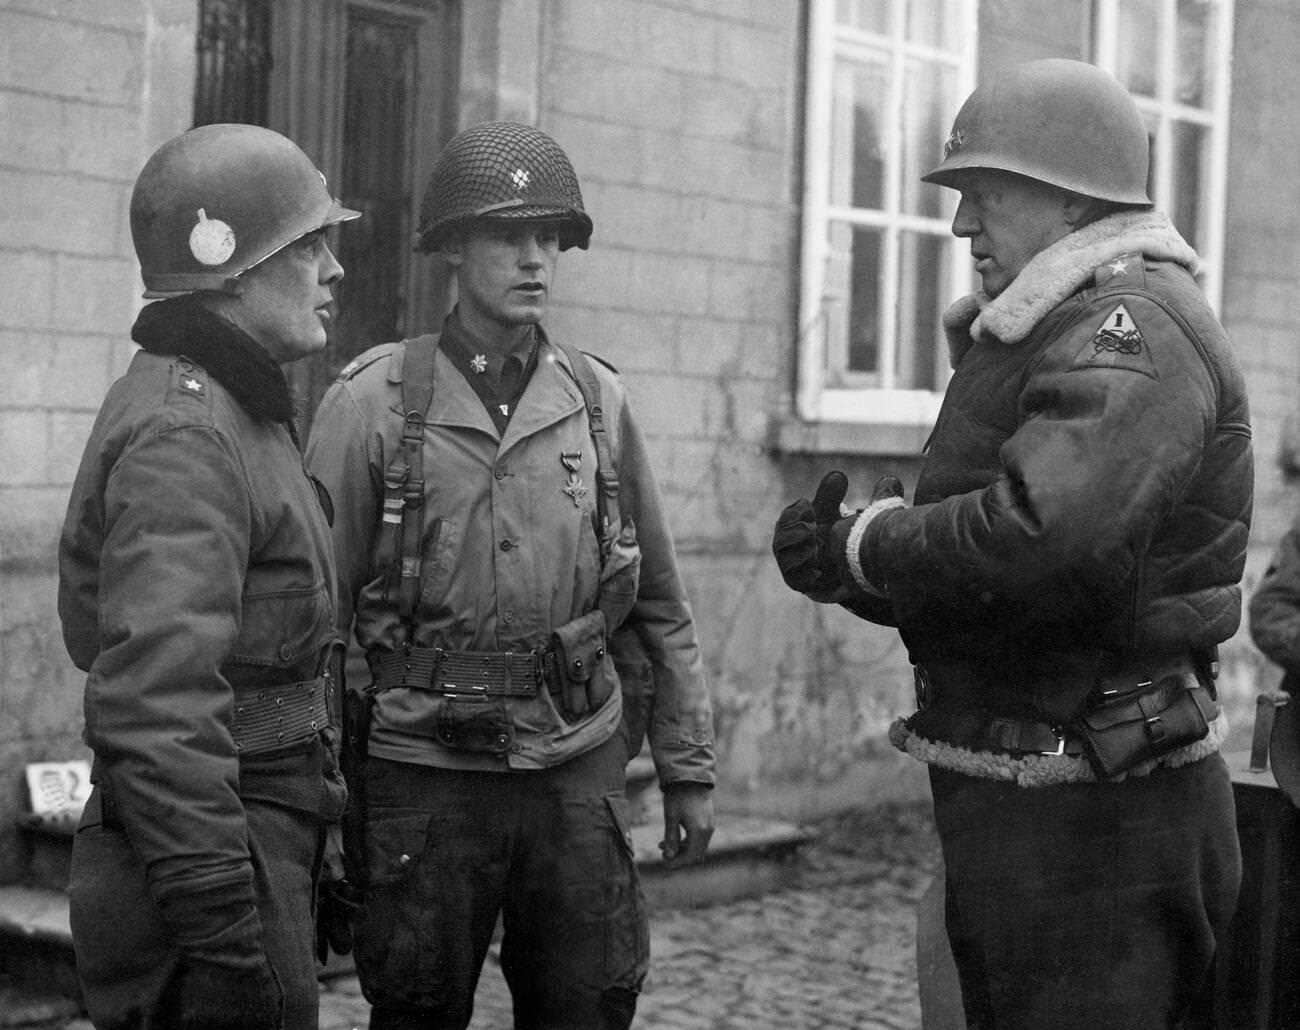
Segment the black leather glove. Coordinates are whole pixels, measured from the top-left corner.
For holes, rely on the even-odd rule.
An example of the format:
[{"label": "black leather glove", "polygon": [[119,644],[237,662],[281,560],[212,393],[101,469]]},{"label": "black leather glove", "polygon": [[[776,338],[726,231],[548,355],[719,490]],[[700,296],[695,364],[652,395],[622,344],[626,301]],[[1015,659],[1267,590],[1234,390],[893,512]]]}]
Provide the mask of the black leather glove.
[{"label": "black leather glove", "polygon": [[315,929],[316,933],[316,954],[322,964],[326,962],[331,951],[340,955],[350,954],[354,944],[353,925],[361,910],[359,891],[345,880],[321,881],[318,894]]},{"label": "black leather glove", "polygon": [[811,502],[802,497],[782,511],[775,524],[772,546],[773,553],[784,580],[789,587],[815,600],[826,602],[833,601],[843,584],[839,567],[830,551],[830,531],[842,518],[841,505],[847,492],[848,482],[843,472],[834,469],[823,477]]},{"label": "black leather glove", "polygon": [[901,481],[894,475],[886,475],[877,479],[867,508],[835,523],[828,530],[827,549],[840,581],[846,584],[853,584],[869,593],[874,593],[884,596],[884,583],[877,581],[878,577],[861,563],[861,554],[855,555],[858,566],[856,570],[851,567],[848,552],[848,540],[859,520],[865,518],[868,522],[881,511],[889,508],[902,506],[904,491]]},{"label": "black leather glove", "polygon": [[283,995],[278,981],[268,962],[250,965],[226,965],[188,956],[183,958],[160,1001],[160,1025],[178,1030],[281,1030],[283,1023]]}]

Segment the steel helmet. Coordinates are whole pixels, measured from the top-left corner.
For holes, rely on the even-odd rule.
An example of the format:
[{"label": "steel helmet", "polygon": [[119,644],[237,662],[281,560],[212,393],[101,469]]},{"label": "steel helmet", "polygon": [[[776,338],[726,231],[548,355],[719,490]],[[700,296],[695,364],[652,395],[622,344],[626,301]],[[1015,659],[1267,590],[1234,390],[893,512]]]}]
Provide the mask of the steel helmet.
[{"label": "steel helmet", "polygon": [[1144,121],[1132,97],[1112,75],[1088,63],[1064,59],[1044,59],[1013,66],[974,90],[958,112],[944,150],[944,160],[921,180],[957,188],[964,170],[993,169],[1016,173],[1084,196],[1127,204],[1151,206],[1147,185],[1149,165],[1149,141]]},{"label": "steel helmet", "polygon": [[229,292],[239,276],[293,241],[324,227],[359,217],[360,212],[346,209],[328,193],[324,178],[304,152],[287,137],[266,128],[244,124],[210,124],[192,129],[165,143],[150,157],[135,182],[130,208],[131,232],[148,298],[168,297],[199,291]]},{"label": "steel helmet", "polygon": [[576,246],[586,250],[594,225],[584,209],[578,179],[567,156],[553,138],[533,126],[509,121],[491,121],[467,128],[450,139],[435,163],[422,204],[416,250],[435,251],[453,228],[475,219],[553,219],[560,222],[560,249]]}]

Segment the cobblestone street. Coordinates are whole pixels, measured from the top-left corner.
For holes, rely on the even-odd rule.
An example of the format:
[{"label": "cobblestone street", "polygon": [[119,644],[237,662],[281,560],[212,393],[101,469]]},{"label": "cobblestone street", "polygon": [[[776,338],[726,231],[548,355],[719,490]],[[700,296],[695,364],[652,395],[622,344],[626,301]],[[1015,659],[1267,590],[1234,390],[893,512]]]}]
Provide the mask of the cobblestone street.
[{"label": "cobblestone street", "polygon": [[[915,910],[938,862],[937,846],[925,806],[913,805],[848,816],[815,826],[819,839],[800,851],[794,886],[763,897],[698,908],[653,911],[651,972],[638,1008],[635,1030],[917,1030],[922,1022],[916,989]],[[322,1001],[321,1030],[365,1030],[368,1010],[353,976],[330,980]],[[480,987],[472,1030],[508,1030],[512,1026],[509,997],[495,962],[490,958]]]}]

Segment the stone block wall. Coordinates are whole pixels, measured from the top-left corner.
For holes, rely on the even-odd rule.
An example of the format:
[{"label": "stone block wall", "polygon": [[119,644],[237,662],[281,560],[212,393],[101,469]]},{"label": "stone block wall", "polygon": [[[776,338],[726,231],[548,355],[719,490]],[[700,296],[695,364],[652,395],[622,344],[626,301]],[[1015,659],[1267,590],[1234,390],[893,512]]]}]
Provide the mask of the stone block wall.
[{"label": "stone block wall", "polygon": [[[783,585],[769,551],[772,522],[784,503],[815,485],[825,462],[780,460],[768,447],[772,421],[792,405],[801,159],[803,32],[801,5],[790,3],[564,0],[550,6],[544,34],[539,121],[572,155],[596,229],[590,250],[561,257],[552,329],[619,366],[650,441],[701,635],[717,718],[721,808],[796,815],[922,789],[918,773],[885,740],[889,721],[910,708],[911,680],[896,635],[802,600]],[[856,481],[865,488],[872,480],[859,461]]]},{"label": "stone block wall", "polygon": [[[923,796],[923,770],[891,749],[885,737],[891,719],[911,709],[911,674],[896,634],[796,598],[781,583],[768,549],[772,520],[789,498],[810,493],[823,470],[839,464],[862,493],[885,470],[913,480],[917,461],[779,454],[770,446],[776,421],[790,416],[794,388],[802,122],[803,4],[785,0],[499,0],[497,26],[462,56],[463,123],[494,116],[533,119],[559,139],[574,159],[596,230],[590,250],[561,257],[551,328],[560,337],[606,357],[623,371],[654,455],[698,621],[718,714],[721,808],[803,817],[896,795]],[[21,202],[0,205],[0,561],[0,883],[13,878],[23,859],[11,818],[22,810],[22,766],[29,761],[79,756],[81,678],[64,655],[55,612],[55,543],[77,458],[103,393],[133,351],[125,333],[140,301],[126,216],[132,178],[154,146],[189,124],[194,64],[195,0],[0,0],[0,190]],[[1289,0],[1238,0],[1224,316],[1250,379],[1257,431],[1259,499],[1247,584],[1250,588],[1300,500],[1274,466],[1285,418],[1300,413],[1300,313],[1290,301],[1300,248],[1300,187],[1289,173],[1300,89],[1300,19]],[[984,0],[980,34],[986,63],[1081,52],[1085,24],[1043,0]],[[1242,634],[1230,647],[1225,684],[1238,722],[1248,722],[1254,691],[1275,675]],[[489,8],[465,1],[467,25]]]},{"label": "stone block wall", "polygon": [[126,337],[141,292],[131,249],[127,216],[130,189],[141,162],[159,141],[189,124],[195,4],[171,0],[9,0],[0,3],[0,188],[7,200],[0,208],[0,444],[0,883],[20,876],[26,855],[12,823],[25,806],[23,768],[27,762],[85,756],[80,740],[82,675],[70,665],[57,627],[55,547],[70,484],[99,402],[133,350]]}]

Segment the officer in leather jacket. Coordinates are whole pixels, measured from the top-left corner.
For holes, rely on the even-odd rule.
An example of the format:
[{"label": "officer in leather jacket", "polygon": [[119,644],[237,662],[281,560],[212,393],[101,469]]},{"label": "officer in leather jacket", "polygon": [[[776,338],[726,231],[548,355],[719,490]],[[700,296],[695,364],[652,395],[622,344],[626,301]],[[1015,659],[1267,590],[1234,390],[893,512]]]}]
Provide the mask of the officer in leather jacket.
[{"label": "officer in leather jacket", "polygon": [[891,730],[894,745],[927,764],[947,874],[945,924],[957,966],[968,1028],[1173,1028],[1192,1009],[1233,910],[1240,874],[1231,785],[1218,749],[1226,731],[1214,696],[1215,648],[1237,630],[1253,487],[1251,431],[1244,383],[1227,338],[1195,281],[1198,257],[1147,197],[1148,141],[1142,115],[1119,83],[1095,66],[1047,59],[1007,69],[976,89],[957,115],[941,164],[924,179],[960,191],[952,232],[969,242],[982,289],[954,303],[944,318],[954,370],[909,507],[897,478],[882,479],[861,512],[841,508],[848,484],[840,472],[825,476],[814,499],[791,504],[779,518],[772,545],[790,587],[899,630],[916,669],[918,710]]}]

